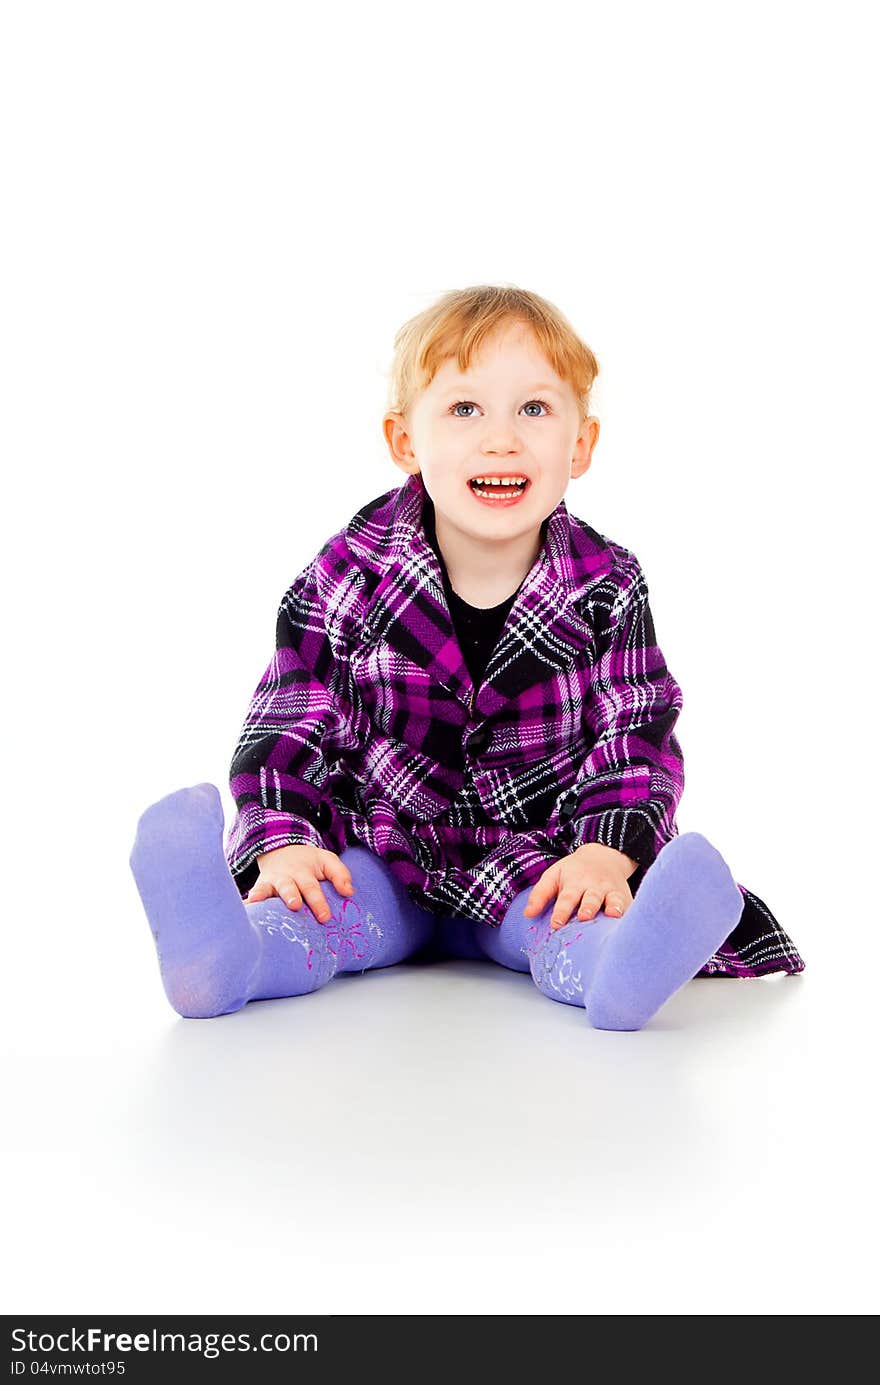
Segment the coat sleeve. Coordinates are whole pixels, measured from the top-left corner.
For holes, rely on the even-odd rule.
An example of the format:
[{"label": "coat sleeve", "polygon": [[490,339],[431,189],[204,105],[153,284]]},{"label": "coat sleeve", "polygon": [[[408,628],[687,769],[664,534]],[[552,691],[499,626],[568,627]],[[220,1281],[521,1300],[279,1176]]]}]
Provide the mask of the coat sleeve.
[{"label": "coat sleeve", "polygon": [[331,803],[328,783],[335,746],[345,723],[345,707],[341,697],[340,665],[326,631],[322,593],[320,553],[286,591],[277,613],[275,651],[255,690],[231,761],[230,788],[237,809],[225,848],[227,862],[241,892],[250,888],[259,873],[256,856],[287,845],[305,843],[338,851],[344,847],[344,828]]},{"label": "coat sleeve", "polygon": [[651,864],[663,846],[679,832],[674,818],[684,787],[683,758],[674,730],[682,707],[682,694],[657,645],[645,578],[635,557],[613,604],[607,633],[600,637],[590,692],[585,708],[585,721],[592,746],[573,786],[565,793],[559,813],[562,837],[571,851],[588,842],[601,842],[629,855],[643,868]]}]

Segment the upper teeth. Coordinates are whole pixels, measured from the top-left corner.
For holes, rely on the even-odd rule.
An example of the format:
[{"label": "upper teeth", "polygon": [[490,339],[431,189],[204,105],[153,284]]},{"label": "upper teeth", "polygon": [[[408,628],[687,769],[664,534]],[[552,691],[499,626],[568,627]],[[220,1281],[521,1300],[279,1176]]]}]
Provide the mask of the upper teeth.
[{"label": "upper teeth", "polygon": [[526,484],[527,478],[523,477],[507,477],[503,478],[478,476],[472,479],[472,483],[498,485]]}]

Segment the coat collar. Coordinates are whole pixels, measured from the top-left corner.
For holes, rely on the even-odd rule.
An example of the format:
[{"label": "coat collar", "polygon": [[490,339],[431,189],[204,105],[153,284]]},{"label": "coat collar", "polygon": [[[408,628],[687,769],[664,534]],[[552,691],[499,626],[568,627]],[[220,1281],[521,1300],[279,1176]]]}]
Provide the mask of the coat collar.
[{"label": "coat collar", "polygon": [[528,687],[568,667],[593,648],[595,638],[591,625],[579,614],[574,605],[615,566],[616,559],[607,541],[582,520],[572,519],[563,500],[548,517],[544,546],[520,588],[486,670],[485,677],[477,696],[455,632],[445,595],[439,561],[425,535],[422,514],[426,491],[419,473],[360,512],[369,516],[351,535],[351,548],[379,578],[365,608],[365,638],[384,641],[426,671],[429,678],[449,688],[474,716],[490,716]]}]

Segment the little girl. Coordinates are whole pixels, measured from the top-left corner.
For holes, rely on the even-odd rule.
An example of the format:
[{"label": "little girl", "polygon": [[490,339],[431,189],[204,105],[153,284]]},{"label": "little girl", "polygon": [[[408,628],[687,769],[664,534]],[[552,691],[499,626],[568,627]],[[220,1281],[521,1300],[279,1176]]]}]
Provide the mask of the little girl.
[{"label": "little girl", "polygon": [[526,973],[550,999],[584,1007],[593,1027],[636,1031],[693,976],[741,976],[803,971],[804,962],[763,901],[735,882],[721,854],[699,832],[680,834],[674,818],[683,788],[682,754],[674,730],[683,699],[656,643],[645,578],[635,555],[569,513],[563,498],[570,480],[588,470],[600,427],[588,408],[597,360],[554,304],[514,287],[481,286],[449,293],[398,331],[384,432],[393,460],[408,475],[404,484],[370,502],[324,545],[284,594],[277,616],[275,653],[253,696],[230,770],[237,813],[225,846],[221,796],[211,783],[179,790],[145,810],[129,861],[156,941],[165,992],[179,1015],[205,1018],[235,1011],[250,1000],[311,993],[342,972],[389,966],[409,956],[485,958]]}]

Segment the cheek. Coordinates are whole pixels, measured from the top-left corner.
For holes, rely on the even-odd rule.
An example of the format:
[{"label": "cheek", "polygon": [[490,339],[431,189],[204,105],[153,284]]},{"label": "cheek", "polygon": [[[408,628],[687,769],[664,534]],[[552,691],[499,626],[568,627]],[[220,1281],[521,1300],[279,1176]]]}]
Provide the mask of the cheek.
[{"label": "cheek", "polygon": [[545,455],[555,455],[561,458],[570,459],[573,453],[574,443],[568,430],[561,426],[545,429],[540,436],[534,439],[535,450]]},{"label": "cheek", "polygon": [[450,453],[446,455],[435,449],[427,465],[422,461],[421,470],[425,487],[433,501],[460,498],[464,491],[464,484],[461,478],[464,467],[463,459],[459,453]]}]

